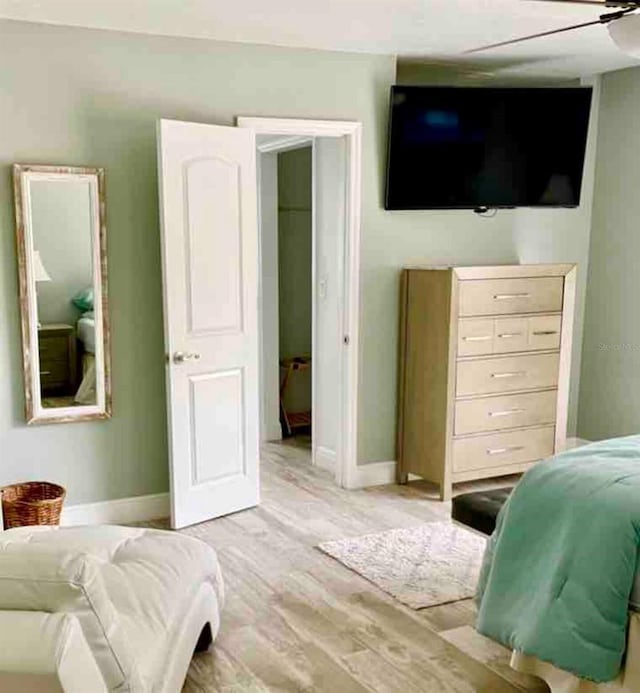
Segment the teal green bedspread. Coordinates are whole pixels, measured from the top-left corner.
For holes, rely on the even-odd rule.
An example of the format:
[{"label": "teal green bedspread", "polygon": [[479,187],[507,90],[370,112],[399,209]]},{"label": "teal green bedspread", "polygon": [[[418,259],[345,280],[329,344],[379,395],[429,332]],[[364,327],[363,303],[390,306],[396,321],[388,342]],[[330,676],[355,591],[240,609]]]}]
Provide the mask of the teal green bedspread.
[{"label": "teal green bedspread", "polygon": [[536,465],[522,479],[500,512],[495,532],[488,543],[478,589],[478,631],[514,649],[596,682],[612,681],[619,673],[625,650],[629,599],[637,566],[640,537],[640,435],[599,442],[560,454]]}]

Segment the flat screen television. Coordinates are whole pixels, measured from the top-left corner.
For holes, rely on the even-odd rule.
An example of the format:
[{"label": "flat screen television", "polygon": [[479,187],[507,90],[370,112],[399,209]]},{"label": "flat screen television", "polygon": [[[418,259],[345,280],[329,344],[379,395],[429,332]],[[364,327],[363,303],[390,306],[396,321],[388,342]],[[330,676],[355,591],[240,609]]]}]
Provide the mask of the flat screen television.
[{"label": "flat screen television", "polygon": [[579,205],[591,100],[591,88],[477,88],[393,86],[391,96],[385,208],[389,210],[414,209],[456,209],[530,207],[574,207]]}]

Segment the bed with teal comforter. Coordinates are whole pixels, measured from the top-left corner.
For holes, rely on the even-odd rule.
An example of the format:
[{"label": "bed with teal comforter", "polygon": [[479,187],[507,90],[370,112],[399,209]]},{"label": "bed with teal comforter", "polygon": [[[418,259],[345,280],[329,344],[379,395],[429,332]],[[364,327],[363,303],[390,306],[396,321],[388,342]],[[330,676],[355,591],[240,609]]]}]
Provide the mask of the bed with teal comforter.
[{"label": "bed with teal comforter", "polygon": [[478,631],[513,649],[539,659],[597,683],[613,680],[619,672],[624,658],[629,603],[638,569],[638,550],[640,543],[640,435],[596,443],[560,454],[538,464],[524,476],[501,510],[495,531],[488,543],[478,589]]}]

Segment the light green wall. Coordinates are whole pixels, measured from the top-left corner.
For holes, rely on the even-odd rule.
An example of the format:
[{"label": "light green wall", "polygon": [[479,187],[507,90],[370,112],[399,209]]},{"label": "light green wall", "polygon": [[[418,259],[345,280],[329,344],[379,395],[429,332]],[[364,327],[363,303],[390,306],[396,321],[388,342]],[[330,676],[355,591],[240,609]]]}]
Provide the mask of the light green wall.
[{"label": "light green wall", "polygon": [[598,138],[598,151],[586,312],[578,432],[581,437],[594,440],[629,434],[637,434],[640,430],[640,321],[638,317],[640,290],[640,120],[640,68],[634,68],[604,75],[602,79],[601,107]]},{"label": "light green wall", "polygon": [[297,356],[311,353],[312,338],[312,213],[311,146],[278,154],[278,248],[279,270],[279,332],[281,357]]},{"label": "light green wall", "polygon": [[[147,36],[0,21],[0,109],[3,135],[0,144],[0,370],[5,375],[0,392],[0,483],[43,476],[68,486],[70,503],[160,492],[168,488],[159,240],[156,182],[155,123],[158,116],[229,125],[238,114],[360,120],[363,124],[363,193],[361,270],[361,353],[359,407],[359,458],[361,462],[395,459],[398,273],[403,264],[451,262],[465,264],[538,260],[586,261],[589,230],[585,212],[501,213],[493,220],[479,219],[469,212],[386,212],[382,209],[388,91],[396,76],[393,57],[333,53]],[[114,419],[108,422],[26,428],[24,422],[9,165],[14,162],[91,165],[106,167],[113,355]],[[589,190],[583,207],[590,210]]]},{"label": "light green wall", "polygon": [[[70,503],[162,492],[168,488],[159,232],[158,225],[155,134],[156,118],[161,117],[231,125],[238,114],[361,120],[364,126],[364,268],[376,273],[376,247],[380,233],[389,237],[386,216],[379,211],[379,178],[383,163],[387,92],[394,78],[395,62],[392,57],[345,54],[147,36],[2,21],[0,25],[0,108],[3,136],[0,140],[0,370],[5,375],[0,392],[0,484],[22,479],[47,477],[68,486]],[[10,167],[13,162],[76,164],[106,167],[106,176],[113,356],[114,417],[110,422],[62,425],[27,428],[24,423]],[[381,394],[363,413],[362,459],[385,459],[394,453],[394,404],[395,366],[395,296],[383,296],[395,290],[395,270],[383,286],[363,280],[371,295],[363,298],[377,316],[380,293],[391,311],[383,330],[382,350],[376,343],[364,347],[363,378],[376,380],[379,370],[384,376],[372,386]],[[371,234],[371,260],[365,257]]]},{"label": "light green wall", "polygon": [[59,323],[75,324],[82,312],[72,304],[72,297],[93,285],[92,256],[91,192],[88,182],[31,181],[30,188],[31,216],[34,249],[39,252],[43,265],[52,281],[37,283],[38,318],[42,324]]},{"label": "light green wall", "polygon": [[[278,253],[279,275],[279,344],[280,358],[312,354],[312,150],[310,146],[278,154]],[[290,379],[284,397],[284,402],[289,412],[311,411],[312,396],[311,370],[295,372]]]}]

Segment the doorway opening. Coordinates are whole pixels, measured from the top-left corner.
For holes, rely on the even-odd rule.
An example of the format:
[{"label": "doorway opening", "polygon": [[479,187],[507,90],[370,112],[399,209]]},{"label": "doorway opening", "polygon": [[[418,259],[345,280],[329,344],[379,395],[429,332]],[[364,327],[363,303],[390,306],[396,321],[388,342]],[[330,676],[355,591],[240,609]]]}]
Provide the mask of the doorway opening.
[{"label": "doorway opening", "polygon": [[[281,434],[275,439],[295,437],[304,445],[313,448],[311,443],[314,432],[312,428],[313,404],[312,390],[313,318],[314,307],[313,294],[314,241],[313,226],[313,145],[309,143],[298,147],[277,152],[277,239],[278,307],[279,387],[279,419]],[[275,411],[265,412],[265,420],[277,416]],[[266,397],[263,406],[271,406],[271,401]],[[272,440],[265,429],[263,439]],[[335,376],[332,386],[336,391],[337,385]],[[266,369],[274,365],[265,362]]]},{"label": "doorway opening", "polygon": [[332,471],[339,486],[357,487],[356,419],[357,405],[357,351],[360,125],[356,123],[253,118],[238,118],[238,126],[252,128],[256,133],[258,188],[260,271],[259,310],[260,336],[260,437],[263,442],[290,437],[309,445],[313,464]]},{"label": "doorway opening", "polygon": [[[259,227],[265,228],[262,203],[270,197],[258,194],[258,160],[285,145],[312,143],[312,194],[314,259],[312,270],[312,426],[315,463],[320,464],[318,413],[328,412],[337,423],[334,457],[326,466],[334,466],[336,483],[351,489],[366,484],[365,467],[357,466],[359,241],[361,169],[361,124],[347,121],[313,121],[261,118],[239,118],[235,127],[161,119],[158,124],[159,185],[162,235],[163,285],[168,413],[171,525],[178,528],[251,507],[260,503],[259,445],[266,393],[262,378],[279,371],[279,349],[275,349],[275,369],[265,367],[265,334],[269,306],[279,305],[268,293],[278,270],[264,271],[271,247],[260,238]],[[324,382],[323,372],[331,373],[326,382],[339,384],[328,406],[318,406]],[[333,310],[327,312],[336,327],[333,333],[319,328],[323,314],[320,306],[337,305],[337,321]],[[260,135],[279,136],[261,144],[258,157],[256,147]],[[325,355],[335,355],[334,369],[326,370]],[[327,262],[319,239],[330,239]],[[332,348],[324,349],[320,341],[328,333]],[[275,402],[279,400],[279,384],[276,377]]]}]

